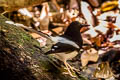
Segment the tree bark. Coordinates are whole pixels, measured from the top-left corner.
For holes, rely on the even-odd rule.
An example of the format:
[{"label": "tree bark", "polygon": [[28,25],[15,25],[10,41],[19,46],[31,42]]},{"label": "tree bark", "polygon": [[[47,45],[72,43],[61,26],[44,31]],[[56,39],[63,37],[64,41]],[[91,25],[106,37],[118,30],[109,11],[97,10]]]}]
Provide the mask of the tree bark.
[{"label": "tree bark", "polygon": [[[52,64],[53,62],[48,56],[44,55],[44,51],[48,50],[47,49],[42,50],[40,47],[40,44],[34,39],[26,32],[21,28],[11,24],[6,23],[4,22],[9,20],[0,14],[0,75],[0,79],[7,80],[79,80],[81,78],[75,77],[77,78],[73,78],[66,74],[62,74],[62,72],[56,67]],[[83,80],[85,79],[83,78],[81,79]]]}]

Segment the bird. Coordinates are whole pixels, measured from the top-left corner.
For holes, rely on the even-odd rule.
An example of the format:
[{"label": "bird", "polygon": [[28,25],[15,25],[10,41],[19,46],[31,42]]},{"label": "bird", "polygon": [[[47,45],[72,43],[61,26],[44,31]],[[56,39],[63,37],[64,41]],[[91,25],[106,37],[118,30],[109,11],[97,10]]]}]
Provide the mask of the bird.
[{"label": "bird", "polygon": [[73,71],[73,67],[70,66],[67,62],[67,60],[71,60],[73,58],[78,55],[79,52],[82,47],[83,43],[83,41],[80,31],[81,28],[85,26],[89,26],[85,24],[81,24],[77,21],[73,21],[67,28],[63,35],[52,37],[51,38],[53,42],[54,40],[55,44],[53,44],[51,48],[48,52],[44,53],[47,55],[51,54],[57,58],[58,60],[62,61],[67,69],[69,74],[71,75],[69,76],[75,77],[73,76],[71,71]]},{"label": "bird", "polygon": [[48,52],[45,53],[45,55],[53,54],[56,58],[63,62],[67,69],[69,74],[71,75],[69,76],[76,77],[72,75],[72,71],[73,72],[75,71],[72,69],[76,69],[74,68],[67,63],[67,60],[71,60],[73,58],[78,55],[79,52],[82,47],[83,43],[83,40],[81,35],[80,30],[82,27],[86,27],[90,25],[84,24],[79,23],[81,22],[75,21],[71,22],[69,26],[67,28],[63,35],[54,36],[48,35],[42,32],[38,32],[23,25],[15,23],[10,21],[6,21],[6,23],[11,24],[13,24],[17,26],[21,26],[23,28],[28,30],[32,32],[34,32],[44,37],[53,42],[53,44],[51,48]]}]

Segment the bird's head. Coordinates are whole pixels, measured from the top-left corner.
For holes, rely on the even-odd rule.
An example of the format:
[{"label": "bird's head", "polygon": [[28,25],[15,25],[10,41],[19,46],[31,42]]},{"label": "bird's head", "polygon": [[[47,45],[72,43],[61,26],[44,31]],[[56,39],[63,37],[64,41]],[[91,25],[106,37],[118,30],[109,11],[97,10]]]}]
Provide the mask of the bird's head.
[{"label": "bird's head", "polygon": [[81,47],[83,43],[82,37],[80,31],[81,28],[84,27],[88,26],[90,25],[83,24],[79,23],[81,22],[75,21],[73,22],[69,25],[67,29],[63,35],[63,36],[67,36],[73,41],[79,45]]},{"label": "bird's head", "polygon": [[90,25],[86,24],[81,24],[81,23],[77,21],[73,21],[67,28],[67,29],[64,34],[66,35],[70,33],[80,33],[80,29],[83,27],[86,27]]}]

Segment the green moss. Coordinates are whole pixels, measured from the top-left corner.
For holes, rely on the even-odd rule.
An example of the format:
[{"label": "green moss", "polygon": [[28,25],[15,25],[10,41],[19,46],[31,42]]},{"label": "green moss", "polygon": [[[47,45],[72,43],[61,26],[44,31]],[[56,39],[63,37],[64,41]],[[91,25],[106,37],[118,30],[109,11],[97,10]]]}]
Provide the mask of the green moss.
[{"label": "green moss", "polygon": [[13,44],[18,44],[18,46],[21,46],[25,48],[25,50],[27,50],[32,54],[34,54],[36,52],[36,48],[33,46],[35,45],[39,47],[40,47],[39,41],[38,43],[36,39],[35,41],[34,37],[33,39],[31,35],[30,35],[21,28],[19,27],[15,27],[17,26],[10,24],[4,22],[9,20],[3,16],[1,17],[0,18],[1,21],[0,24],[2,31],[3,29],[6,30],[5,35],[7,39],[5,40],[8,40],[11,44],[15,45]]}]

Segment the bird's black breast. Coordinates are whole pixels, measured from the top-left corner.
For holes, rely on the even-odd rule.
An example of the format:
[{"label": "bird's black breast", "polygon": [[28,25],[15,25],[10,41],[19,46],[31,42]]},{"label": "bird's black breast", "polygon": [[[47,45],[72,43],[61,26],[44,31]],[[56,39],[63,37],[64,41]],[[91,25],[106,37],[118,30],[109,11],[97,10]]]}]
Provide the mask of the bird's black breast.
[{"label": "bird's black breast", "polygon": [[81,36],[80,32],[77,34],[75,34],[74,31],[72,35],[71,33],[66,35],[65,33],[65,35],[61,35],[61,37],[64,37],[74,42],[81,48],[83,43],[83,40]]},{"label": "bird's black breast", "polygon": [[66,37],[67,37],[71,40],[75,42],[80,46],[78,47],[82,47],[83,40],[81,36],[80,29],[82,28],[81,24],[77,21],[75,21],[71,23],[68,27],[64,34],[61,36]]}]

